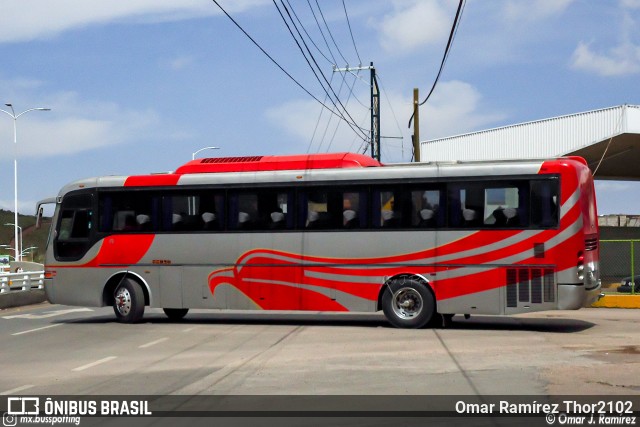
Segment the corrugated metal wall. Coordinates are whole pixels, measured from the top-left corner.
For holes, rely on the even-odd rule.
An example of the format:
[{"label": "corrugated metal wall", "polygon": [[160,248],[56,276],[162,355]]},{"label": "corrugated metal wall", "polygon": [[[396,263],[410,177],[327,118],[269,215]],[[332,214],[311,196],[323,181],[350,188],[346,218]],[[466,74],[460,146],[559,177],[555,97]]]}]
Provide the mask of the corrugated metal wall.
[{"label": "corrugated metal wall", "polygon": [[456,136],[421,142],[421,161],[437,161],[546,158],[561,156],[628,131],[640,134],[640,106],[623,105],[615,107],[524,123]]}]

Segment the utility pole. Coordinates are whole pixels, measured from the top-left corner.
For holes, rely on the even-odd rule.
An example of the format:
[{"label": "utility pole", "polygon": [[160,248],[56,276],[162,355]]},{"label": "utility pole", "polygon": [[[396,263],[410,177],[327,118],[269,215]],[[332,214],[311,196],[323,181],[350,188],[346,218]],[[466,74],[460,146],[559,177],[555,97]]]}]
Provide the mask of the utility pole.
[{"label": "utility pole", "polygon": [[414,156],[414,162],[420,162],[420,149],[419,126],[419,89],[414,87],[413,94],[413,115],[414,133],[412,137]]},{"label": "utility pole", "polygon": [[350,72],[362,70],[370,70],[370,98],[371,126],[370,141],[371,157],[379,161],[381,160],[380,151],[380,113],[379,88],[373,63],[372,61],[369,66],[348,67],[342,68],[333,67],[333,72]]}]

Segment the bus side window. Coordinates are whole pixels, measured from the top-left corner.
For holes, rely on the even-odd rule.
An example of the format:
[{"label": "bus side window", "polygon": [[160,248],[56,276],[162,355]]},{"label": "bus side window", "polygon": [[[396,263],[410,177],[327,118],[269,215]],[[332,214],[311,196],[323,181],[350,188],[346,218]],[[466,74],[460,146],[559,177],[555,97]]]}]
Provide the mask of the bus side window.
[{"label": "bus side window", "polygon": [[202,230],[209,231],[217,231],[223,229],[225,223],[224,194],[217,192],[214,193],[210,192],[206,192],[202,194],[200,201],[200,211],[198,212],[202,221]]},{"label": "bus side window", "polygon": [[342,211],[343,221],[342,225],[343,229],[358,229],[366,227],[368,222],[367,200],[367,193],[364,191],[346,191],[342,194],[343,202]]},{"label": "bus side window", "polygon": [[60,218],[57,225],[57,232],[55,240],[54,250],[56,259],[77,260],[81,258],[91,246],[91,242],[93,227],[93,198],[91,194],[82,194],[80,195],[68,195],[63,199],[61,209]]},{"label": "bus side window", "polygon": [[116,191],[100,193],[99,202],[99,232],[130,232],[151,231],[158,230],[160,225],[159,205],[159,197],[153,197],[151,192],[144,192],[126,193]]},{"label": "bus side window", "polygon": [[449,190],[449,224],[453,227],[476,228],[482,224],[481,210],[480,206],[484,204],[483,198],[485,193],[480,189],[475,187],[471,184],[465,184],[461,185],[457,184],[451,186]]},{"label": "bus side window", "polygon": [[322,189],[311,189],[304,193],[306,203],[300,206],[303,208],[302,216],[304,216],[303,220],[304,228],[312,230],[317,229],[324,229],[328,228],[329,221],[328,202],[328,192]]},{"label": "bus side window", "polygon": [[420,228],[434,228],[442,225],[442,220],[440,207],[441,199],[441,192],[438,190],[415,190],[411,192],[412,211],[411,216],[412,226]]},{"label": "bus side window", "polygon": [[531,182],[531,223],[532,227],[551,228],[557,227],[558,223],[558,179],[536,180]]},{"label": "bus side window", "polygon": [[514,181],[505,183],[503,186],[498,187],[494,184],[490,187],[485,189],[484,224],[485,226],[501,228],[527,227],[529,222],[528,215],[528,187],[525,181]]},{"label": "bus side window", "polygon": [[280,191],[282,192],[272,193],[266,195],[265,203],[263,208],[267,217],[267,228],[272,230],[287,229],[293,229],[293,223],[292,207],[293,197],[291,191]]},{"label": "bus side window", "polygon": [[260,227],[259,225],[258,196],[256,193],[250,192],[240,192],[230,195],[229,216],[229,230],[252,230]]},{"label": "bus side window", "polygon": [[393,229],[405,227],[411,224],[411,210],[409,193],[400,188],[396,188],[382,189],[374,192],[373,209],[374,228],[386,228]]}]

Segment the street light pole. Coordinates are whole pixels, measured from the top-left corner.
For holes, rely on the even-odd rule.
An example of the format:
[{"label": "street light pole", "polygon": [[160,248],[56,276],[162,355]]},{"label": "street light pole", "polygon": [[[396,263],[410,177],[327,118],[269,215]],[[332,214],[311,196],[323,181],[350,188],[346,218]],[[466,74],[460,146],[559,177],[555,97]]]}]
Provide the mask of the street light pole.
[{"label": "street light pole", "polygon": [[17,142],[17,119],[21,116],[31,111],[50,111],[50,109],[41,107],[28,109],[16,115],[12,103],[6,103],[5,105],[11,109],[11,112],[0,109],[3,112],[10,116],[13,120],[14,150],[14,222],[15,226],[14,230],[16,250],[15,251],[15,257],[16,261],[21,261],[21,256],[18,247],[18,197],[17,174],[17,157],[18,153]]},{"label": "street light pole", "polygon": [[216,147],[210,146],[212,147],[205,147],[198,150],[193,153],[192,154],[192,160],[195,160],[195,156],[202,151],[209,149],[220,149],[220,147]]},{"label": "street light pole", "polygon": [[[13,226],[17,229],[19,230],[19,248],[18,250],[18,245],[17,241],[16,244],[15,252],[16,256],[15,257],[16,261],[21,261],[22,256],[21,256],[23,245],[23,232],[22,227],[18,226],[17,224],[11,223],[6,223],[3,225],[8,226]],[[16,255],[19,253],[21,255]]]}]

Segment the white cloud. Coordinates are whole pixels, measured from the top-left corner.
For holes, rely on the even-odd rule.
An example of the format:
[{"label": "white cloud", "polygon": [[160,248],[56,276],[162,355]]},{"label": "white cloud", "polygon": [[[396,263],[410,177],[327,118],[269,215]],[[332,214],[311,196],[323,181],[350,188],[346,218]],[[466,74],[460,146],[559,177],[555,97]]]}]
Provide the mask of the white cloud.
[{"label": "white cloud", "polygon": [[[108,2],[97,0],[57,0],[53,2],[49,0],[22,0],[18,1],[3,1],[2,14],[0,18],[0,42],[9,42],[26,41],[54,36],[67,31],[93,25],[103,25],[108,23],[135,20],[143,22],[157,22],[181,20],[220,14],[220,10],[212,1],[198,0],[113,0]],[[228,12],[237,12],[268,2],[265,0],[242,0],[238,1],[220,1]]]},{"label": "white cloud", "polygon": [[456,12],[452,7],[452,2],[448,2],[436,0],[406,0],[394,2],[394,12],[384,16],[381,23],[376,23],[377,28],[379,25],[380,43],[387,52],[409,52],[425,45],[446,41]]},{"label": "white cloud", "polygon": [[619,76],[633,74],[640,72],[640,47],[629,42],[626,42],[612,49],[605,54],[592,51],[588,43],[580,42],[572,55],[571,64],[573,68],[595,73],[602,76]]},{"label": "white cloud", "polygon": [[177,71],[185,69],[191,66],[195,63],[195,58],[192,56],[178,56],[180,57],[173,58],[167,61],[166,64],[167,67],[172,70]]},{"label": "white cloud", "polygon": [[[297,138],[301,142],[293,149],[297,152],[305,151],[310,146],[310,152],[343,151],[356,151],[362,141],[346,123],[325,109],[320,113],[320,106],[315,100],[296,100],[268,109],[265,114],[266,118],[276,126],[284,130],[291,135]],[[361,119],[363,109],[357,114],[352,107],[349,113],[357,122]],[[364,126],[368,126],[368,120]],[[361,121],[358,125],[362,125]]]},{"label": "white cloud", "polygon": [[[504,114],[488,111],[481,104],[482,96],[472,85],[459,81],[440,82],[428,103],[420,108],[421,141],[473,131],[487,127],[505,118]],[[406,124],[412,112],[412,98],[397,92],[387,90],[381,101],[381,135],[395,137],[402,136],[405,140],[385,139],[381,142],[384,161],[408,161],[411,156],[411,136],[412,130],[407,128]],[[318,121],[319,107],[315,101],[293,101],[268,110],[266,116],[274,125],[284,129],[290,134],[300,138],[306,148]],[[363,143],[348,126],[342,123],[336,137],[332,143],[330,151],[358,151],[363,147]],[[311,151],[326,151],[337,120],[333,117],[325,143],[320,147],[319,142],[326,126],[327,113],[325,112]],[[350,112],[358,124],[366,128],[370,126],[368,112],[361,108]]]},{"label": "white cloud", "polygon": [[640,0],[621,0],[621,3],[622,7],[632,9],[640,8]]},{"label": "white cloud", "polygon": [[[20,106],[40,106],[52,109],[48,112],[33,111],[23,115],[17,120],[18,142],[18,152],[20,157],[38,157],[73,154],[105,146],[121,144],[162,132],[160,128],[162,122],[154,111],[143,111],[127,109],[114,103],[100,102],[83,99],[75,92],[59,92],[51,94],[35,94],[28,90],[15,91],[13,81],[0,81],[2,85],[13,87],[15,92],[12,101],[16,108],[15,113],[19,114],[25,109]],[[8,115],[0,112],[0,135],[13,135],[13,122]],[[13,157],[13,148],[7,150],[3,142],[1,151],[5,156]],[[34,81],[23,87],[38,88]],[[38,98],[38,105],[28,100]],[[30,83],[24,79],[18,81]]]},{"label": "white cloud", "polygon": [[478,90],[468,83],[459,81],[440,82],[434,93],[421,112],[421,140],[434,139],[478,130],[489,126],[504,119],[505,115],[501,113],[488,111],[481,104],[482,97]]}]

